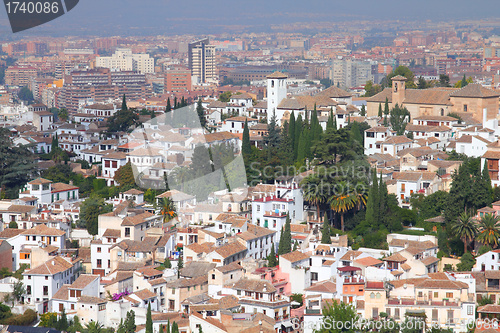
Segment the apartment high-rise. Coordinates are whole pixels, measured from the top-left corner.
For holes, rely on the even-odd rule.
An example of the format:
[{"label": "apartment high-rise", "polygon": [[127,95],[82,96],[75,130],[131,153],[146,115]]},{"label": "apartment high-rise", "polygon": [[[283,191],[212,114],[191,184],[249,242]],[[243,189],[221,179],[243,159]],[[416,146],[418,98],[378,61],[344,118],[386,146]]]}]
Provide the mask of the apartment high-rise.
[{"label": "apartment high-rise", "polygon": [[100,67],[107,68],[115,70],[128,71],[136,71],[142,74],[150,73],[154,73],[154,58],[152,58],[147,54],[136,54],[132,53],[132,50],[123,48],[118,48],[112,56],[106,57],[96,57],[96,67]]},{"label": "apartment high-rise", "polygon": [[344,88],[358,87],[364,85],[368,81],[373,81],[372,67],[371,63],[364,61],[357,61],[349,59],[334,59],[332,62],[332,67],[330,77],[334,84]]},{"label": "apartment high-rise", "polygon": [[200,83],[205,83],[217,81],[216,80],[215,47],[214,45],[209,45],[209,39],[208,38],[190,43],[189,42],[188,49],[188,64],[191,71],[192,76],[196,77]]}]

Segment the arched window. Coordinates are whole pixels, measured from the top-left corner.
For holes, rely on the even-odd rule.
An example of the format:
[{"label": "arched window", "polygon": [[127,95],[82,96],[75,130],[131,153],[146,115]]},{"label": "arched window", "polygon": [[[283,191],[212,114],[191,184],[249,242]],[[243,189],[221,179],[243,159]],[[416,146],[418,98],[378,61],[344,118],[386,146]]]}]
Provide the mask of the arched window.
[{"label": "arched window", "polygon": [[396,81],[394,84],[394,92],[397,92],[398,90],[398,84]]},{"label": "arched window", "polygon": [[442,117],[443,115],[444,117],[444,110],[442,107],[440,111]]},{"label": "arched window", "polygon": [[370,298],[373,299],[375,298],[375,294],[373,292],[370,294]]},{"label": "arched window", "polygon": [[271,87],[274,88],[274,80],[271,80]]}]

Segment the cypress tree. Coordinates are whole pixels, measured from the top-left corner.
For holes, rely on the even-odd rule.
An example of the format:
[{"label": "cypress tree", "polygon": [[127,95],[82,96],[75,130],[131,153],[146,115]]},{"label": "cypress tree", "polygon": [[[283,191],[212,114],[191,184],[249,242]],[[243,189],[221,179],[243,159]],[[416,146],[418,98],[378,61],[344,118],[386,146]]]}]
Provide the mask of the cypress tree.
[{"label": "cypress tree", "polygon": [[170,269],[172,267],[171,262],[169,257],[168,256],[165,260],[164,265],[165,268]]},{"label": "cypress tree", "polygon": [[167,322],[166,331],[165,333],[171,333],[171,327],[169,319]]},{"label": "cypress tree", "polygon": [[285,239],[284,232],[284,228],[282,228],[280,234],[280,240],[278,246],[278,255],[282,255],[283,254],[287,252],[284,252],[285,247],[284,245]]},{"label": "cypress tree", "polygon": [[326,127],[327,131],[329,129],[334,129],[334,117],[332,107],[329,114],[329,116]]},{"label": "cypress tree", "polygon": [[275,250],[274,241],[272,244],[271,251],[267,259],[268,259],[268,267],[275,267],[277,265],[276,254]]},{"label": "cypress tree", "polygon": [[185,100],[184,96],[182,96],[181,101],[181,107],[183,107],[187,105],[186,101]]},{"label": "cypress tree", "polygon": [[316,105],[315,103],[315,107],[311,117],[311,142],[315,142],[319,141],[320,138],[322,133],[322,129],[319,123],[319,122],[316,109]]},{"label": "cypress tree", "polygon": [[331,232],[329,223],[325,213],[324,219],[322,231],[322,235],[321,242],[323,244],[331,244]]},{"label": "cypress tree", "polygon": [[338,129],[337,125],[336,116],[334,116],[333,119],[333,127],[336,131]]},{"label": "cypress tree", "polygon": [[180,278],[180,272],[183,267],[183,261],[182,256],[179,256],[177,268],[178,278]]},{"label": "cypress tree", "polygon": [[[288,128],[288,136],[289,136],[292,149],[292,152],[295,146],[295,129],[296,124],[294,112],[292,112],[290,116],[290,120]],[[292,156],[293,161],[295,157],[296,156]]]},{"label": "cypress tree", "polygon": [[291,252],[292,243],[291,232],[291,227],[290,225],[291,223],[289,215],[287,214],[285,226],[285,230],[284,235],[286,240],[285,247],[286,252],[284,253],[287,253]]},{"label": "cypress tree", "polygon": [[373,171],[372,183],[368,195],[365,219],[368,225],[373,227],[377,225],[379,220],[379,211],[380,207],[379,196],[378,181],[376,171]]},{"label": "cypress tree", "polygon": [[302,135],[303,127],[303,123],[301,114],[300,113],[296,120],[294,135],[294,159],[296,159],[298,158],[299,148],[300,136]]},{"label": "cypress tree", "polygon": [[294,243],[293,252],[297,251],[299,246],[297,239]]},{"label": "cypress tree", "polygon": [[177,97],[175,95],[174,97],[174,109],[177,109],[178,107]]},{"label": "cypress tree", "polygon": [[382,107],[380,103],[379,104],[378,117],[381,118],[382,118]]},{"label": "cypress tree", "polygon": [[366,114],[366,108],[364,104],[361,106],[360,114],[361,116],[365,116]]},{"label": "cypress tree", "polygon": [[167,98],[166,112],[170,112],[172,109],[171,105],[170,98]]},{"label": "cypress tree", "polygon": [[57,132],[54,137],[52,139],[51,148],[51,152],[54,152],[55,153],[59,147],[58,144],[58,137]]},{"label": "cypress tree", "polygon": [[281,138],[279,144],[279,148],[278,155],[282,166],[287,166],[292,165],[294,161],[291,152],[293,151],[293,147],[289,133],[289,128],[290,126],[286,120],[281,129]]},{"label": "cypress tree", "polygon": [[146,323],[145,332],[148,333],[153,333],[153,325],[151,311],[151,303],[148,303],[148,306],[146,316]]},{"label": "cypress tree", "polygon": [[123,96],[121,108],[121,111],[125,111],[129,109],[128,108],[126,102],[126,98],[125,93]]},{"label": "cypress tree", "polygon": [[461,87],[464,87],[468,85],[468,83],[465,75],[464,73],[461,83]]},{"label": "cypress tree", "polygon": [[386,116],[389,115],[390,112],[389,107],[388,98],[386,97],[384,108],[384,113]]},{"label": "cypress tree", "polygon": [[382,177],[382,173],[380,174],[379,189],[379,219],[385,221],[387,216],[388,210],[388,204],[387,206],[388,200],[388,193],[387,186],[383,180]]},{"label": "cypress tree", "polygon": [[354,122],[351,127],[350,130],[352,137],[352,138],[360,143],[360,145],[363,145],[363,139],[359,126],[358,122]]},{"label": "cypress tree", "polygon": [[387,117],[388,116],[384,116],[384,119],[383,126],[386,127],[389,125]]},{"label": "cypress tree", "polygon": [[309,134],[309,130],[308,128],[304,128],[300,136],[299,140],[297,156],[297,160],[298,162],[302,162],[308,155],[308,147],[310,147],[309,142],[310,139]]},{"label": "cypress tree", "polygon": [[250,156],[251,152],[251,146],[250,141],[248,124],[247,119],[245,119],[244,130],[243,129],[242,142],[242,153],[244,158],[248,158]]},{"label": "cypress tree", "polygon": [[179,331],[178,324],[174,321],[172,325],[172,331],[170,332],[175,333],[179,333]]},{"label": "cypress tree", "polygon": [[159,333],[164,333],[163,325],[161,324],[160,323],[159,329]]},{"label": "cypress tree", "polygon": [[197,103],[196,111],[199,118],[201,127],[204,128],[206,127],[206,123],[207,123],[203,106],[202,107],[202,102],[201,98],[200,98]]}]

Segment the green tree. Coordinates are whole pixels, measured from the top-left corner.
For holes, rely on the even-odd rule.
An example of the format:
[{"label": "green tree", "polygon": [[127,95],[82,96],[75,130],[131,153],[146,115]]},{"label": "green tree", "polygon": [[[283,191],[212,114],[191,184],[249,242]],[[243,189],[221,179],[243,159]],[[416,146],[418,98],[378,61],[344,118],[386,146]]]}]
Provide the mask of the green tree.
[{"label": "green tree", "polygon": [[174,321],[172,325],[171,333],[179,333],[179,331],[178,324]]},{"label": "green tree", "polygon": [[464,211],[455,222],[451,226],[451,231],[463,241],[464,245],[464,253],[467,252],[467,247],[469,242],[473,240],[477,232],[476,224],[473,220],[471,216]]},{"label": "green tree", "polygon": [[389,106],[388,99],[387,96],[385,101],[384,108],[384,115],[387,116],[389,115],[390,111]]},{"label": "green tree", "polygon": [[151,312],[151,303],[148,303],[148,306],[146,316],[146,321],[145,332],[148,333],[153,333],[153,324]]},{"label": "green tree", "polygon": [[183,261],[182,255],[181,257],[180,255],[178,260],[177,267],[178,278],[180,278],[180,272],[184,266]]},{"label": "green tree", "polygon": [[98,322],[92,320],[85,326],[86,333],[101,333],[103,329],[103,325]]},{"label": "green tree", "polygon": [[65,108],[61,108],[60,110],[59,108],[57,115],[58,119],[64,122],[66,122],[68,119],[68,110]]},{"label": "green tree", "polygon": [[164,262],[164,267],[168,269],[172,268],[172,265],[169,257],[167,257]]},{"label": "green tree", "polygon": [[494,248],[498,246],[500,235],[500,218],[492,214],[486,214],[479,220],[479,231],[476,240],[482,243],[487,246]]},{"label": "green tree", "polygon": [[488,252],[492,250],[491,246],[482,245],[481,248],[480,246],[477,252],[478,257],[479,256]]},{"label": "green tree", "polygon": [[438,85],[441,87],[450,87],[450,80],[449,76],[444,74],[440,74],[439,77],[439,81]]},{"label": "green tree", "polygon": [[418,79],[417,88],[420,89],[426,89],[428,86],[426,81],[421,75]]},{"label": "green tree", "polygon": [[379,221],[380,213],[380,202],[378,183],[376,172],[373,173],[372,183],[368,195],[366,210],[366,215],[365,219],[367,224],[371,226],[377,225]]},{"label": "green tree", "polygon": [[21,300],[23,296],[26,292],[26,290],[22,281],[20,280],[18,280],[14,282],[12,288],[12,296],[14,300],[19,301]]},{"label": "green tree", "polygon": [[107,121],[108,133],[123,132],[127,132],[132,127],[138,125],[138,119],[139,121],[138,115],[128,108],[126,102],[126,98],[124,94],[123,96],[122,105],[120,110],[119,110],[114,114],[110,117],[109,117]]},{"label": "green tree", "polygon": [[58,321],[57,329],[62,331],[67,332],[69,327],[69,323],[66,315],[64,307],[63,308]]},{"label": "green tree", "polygon": [[[322,319],[323,323],[353,323],[358,321],[359,317],[354,306],[343,302],[338,303],[333,301],[333,305],[327,304],[327,306],[323,308],[322,314],[324,315]],[[350,328],[350,329],[345,326],[343,328],[339,328],[335,325],[329,325],[330,327],[326,325],[321,325],[321,329],[315,330],[315,333],[356,333],[354,327]]]},{"label": "green tree", "polygon": [[132,310],[131,310],[127,312],[126,317],[124,324],[126,333],[135,333],[136,326],[135,321],[135,312]]},{"label": "green tree", "polygon": [[391,111],[390,116],[390,122],[393,130],[397,132],[397,135],[404,135],[406,127],[407,124],[410,119],[410,114],[406,107],[401,107],[397,104],[396,104]]},{"label": "green tree", "polygon": [[199,98],[197,104],[196,111],[198,115],[200,122],[201,127],[204,128],[206,127],[207,123],[205,115],[205,110],[202,105],[202,100],[203,99]]},{"label": "green tree", "polygon": [[166,112],[170,112],[172,109],[171,105],[170,98],[167,98],[166,111]]},{"label": "green tree", "polygon": [[346,190],[348,184],[344,182],[340,182],[336,188],[342,189],[340,190],[335,190],[336,194],[335,192],[328,200],[329,205],[330,203],[330,208],[336,213],[340,215],[341,219],[341,230],[343,231],[345,230],[344,225],[344,214],[348,211],[355,207],[355,203],[353,195],[351,193],[347,193]]},{"label": "green tree", "polygon": [[354,140],[347,129],[343,128],[338,130],[327,130],[323,135],[320,141],[311,149],[314,156],[320,160],[326,165],[353,160],[363,155],[363,148],[360,143]]},{"label": "green tree", "polygon": [[0,185],[2,196],[10,198],[16,198],[22,185],[23,186],[35,176],[37,172],[37,169],[34,163],[34,154],[29,150],[28,146],[20,145],[14,145],[10,137],[10,131],[6,128],[0,128]]},{"label": "green tree", "polygon": [[218,100],[222,102],[225,102],[226,103],[230,101],[231,93],[230,91],[226,91],[226,92],[221,93],[219,96]]},{"label": "green tree", "polygon": [[382,106],[379,102],[378,117],[381,118],[382,118],[383,113],[382,110]]},{"label": "green tree", "polygon": [[277,262],[276,254],[275,249],[274,243],[273,241],[270,253],[268,257],[267,256],[268,263],[268,267],[276,267],[278,263]]},{"label": "green tree", "polygon": [[321,243],[324,244],[331,244],[331,234],[330,225],[326,215],[325,215],[323,223],[322,234]]},{"label": "green tree", "polygon": [[18,225],[16,221],[11,221],[9,224],[9,228],[12,229],[18,229]]},{"label": "green tree", "polygon": [[242,138],[242,153],[244,158],[248,159],[250,157],[251,153],[251,148],[249,132],[248,123],[247,119],[245,119],[245,121]]},{"label": "green tree", "polygon": [[365,115],[366,117],[366,108],[364,103],[361,107],[360,114],[360,115],[364,117]]},{"label": "green tree", "polygon": [[163,223],[167,223],[171,221],[173,219],[177,217],[175,206],[173,202],[170,198],[166,197],[162,197],[160,201],[160,212],[163,217]]},{"label": "green tree", "polygon": [[321,217],[321,206],[326,203],[327,200],[326,187],[323,187],[324,183],[316,174],[311,174],[302,180],[301,186],[303,193],[304,200],[309,203],[310,206],[315,206],[316,208],[318,222]]},{"label": "green tree", "polygon": [[123,190],[134,188],[136,187],[136,183],[134,174],[131,162],[129,160],[125,165],[121,166],[118,170],[117,169],[113,178],[115,182],[119,184],[120,188]]},{"label": "green tree", "polygon": [[461,82],[461,86],[462,88],[468,85],[468,84],[465,74],[464,74],[462,79]]},{"label": "green tree", "polygon": [[460,260],[460,263],[457,264],[457,270],[460,271],[471,271],[474,266],[476,262],[476,261],[472,254],[468,252],[467,252],[465,253],[464,253]]},{"label": "green tree", "polygon": [[392,78],[399,75],[405,77],[407,80],[405,86],[409,89],[413,89],[417,88],[417,87],[414,82],[414,75],[412,71],[407,67],[403,66],[398,66],[395,70],[388,74],[386,78],[383,81],[383,86],[390,87],[392,86]]},{"label": "green tree", "polygon": [[150,188],[149,189],[148,188],[144,194],[144,200],[149,203],[153,204],[155,201],[156,195],[156,191]]},{"label": "green tree", "polygon": [[18,97],[19,99],[28,103],[30,103],[35,100],[34,99],[32,91],[26,86],[24,86],[19,90],[18,95]]},{"label": "green tree", "polygon": [[81,223],[85,225],[88,232],[92,235],[97,235],[98,231],[98,216],[106,213],[111,211],[112,209],[111,205],[105,204],[104,199],[97,196],[98,195],[93,194],[82,203],[80,207],[80,213],[79,217],[81,221]]}]

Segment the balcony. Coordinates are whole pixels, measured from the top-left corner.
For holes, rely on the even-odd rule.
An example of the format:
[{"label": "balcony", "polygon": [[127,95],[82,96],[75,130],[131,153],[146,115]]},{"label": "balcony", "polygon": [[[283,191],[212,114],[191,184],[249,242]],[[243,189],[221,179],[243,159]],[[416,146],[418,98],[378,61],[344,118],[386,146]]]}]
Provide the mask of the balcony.
[{"label": "balcony", "polygon": [[308,314],[319,314],[317,315],[321,314],[321,310],[319,309],[306,309],[305,313]]},{"label": "balcony", "polygon": [[422,306],[441,307],[439,306],[450,307],[460,307],[460,302],[455,300],[449,300],[445,299],[441,301],[436,301],[424,299],[422,298],[418,299],[410,298],[403,298],[399,299],[395,298],[391,298],[387,301],[389,305],[393,305],[412,306],[417,305]]},{"label": "balcony", "polygon": [[363,277],[345,277],[344,280],[344,284],[348,284],[350,283],[355,284],[364,283],[365,281]]}]

